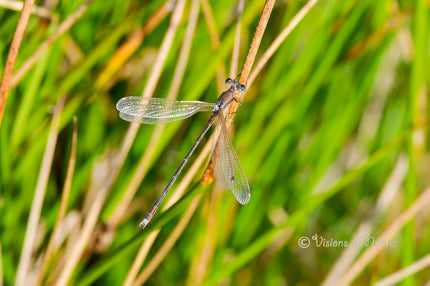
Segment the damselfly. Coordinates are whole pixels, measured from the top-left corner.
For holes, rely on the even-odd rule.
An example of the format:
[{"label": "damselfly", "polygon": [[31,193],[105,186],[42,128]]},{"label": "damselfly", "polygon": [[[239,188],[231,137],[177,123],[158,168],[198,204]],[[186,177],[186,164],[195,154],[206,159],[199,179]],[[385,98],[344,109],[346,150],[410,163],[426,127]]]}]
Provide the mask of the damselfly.
[{"label": "damselfly", "polygon": [[237,155],[232,145],[225,122],[224,116],[222,111],[231,104],[233,100],[238,101],[235,95],[239,92],[245,92],[245,86],[241,84],[237,81],[229,78],[225,81],[229,88],[223,92],[215,103],[210,103],[198,101],[179,101],[157,98],[133,97],[126,97],[119,100],[116,106],[122,119],[132,122],[136,122],[146,124],[155,124],[171,122],[187,118],[201,111],[212,111],[213,113],[204,129],[161,194],[145,217],[139,225],[142,229],[147,225],[154,215],[160,204],[175,181],[201,140],[216,119],[219,123],[216,132],[218,138],[215,142],[212,154],[215,176],[219,185],[225,190],[231,189],[238,202],[245,205],[250,199],[250,188]]}]

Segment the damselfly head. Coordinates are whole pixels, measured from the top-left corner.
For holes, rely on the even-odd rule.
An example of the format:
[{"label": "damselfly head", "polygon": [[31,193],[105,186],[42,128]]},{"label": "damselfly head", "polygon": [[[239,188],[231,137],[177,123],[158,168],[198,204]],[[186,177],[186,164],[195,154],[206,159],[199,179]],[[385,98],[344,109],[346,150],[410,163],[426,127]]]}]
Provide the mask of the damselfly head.
[{"label": "damselfly head", "polygon": [[229,78],[225,81],[226,85],[229,85],[234,88],[234,92],[245,92],[246,90],[246,86],[242,84],[237,80],[234,80],[230,78]]}]

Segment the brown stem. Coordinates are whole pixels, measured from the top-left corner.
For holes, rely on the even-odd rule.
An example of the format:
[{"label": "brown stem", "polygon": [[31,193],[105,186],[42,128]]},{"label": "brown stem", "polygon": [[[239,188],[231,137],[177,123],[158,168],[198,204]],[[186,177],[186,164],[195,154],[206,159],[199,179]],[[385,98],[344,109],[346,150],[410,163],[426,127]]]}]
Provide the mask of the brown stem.
[{"label": "brown stem", "polygon": [[27,61],[21,66],[12,79],[11,86],[12,90],[28,72],[34,65],[37,61],[51,46],[56,40],[73,26],[85,13],[87,11],[90,4],[96,0],[89,0],[79,6],[77,10],[69,16],[61,23],[57,29],[49,38],[44,41]]},{"label": "brown stem", "polygon": [[[246,84],[248,78],[254,62],[263,36],[268,22],[276,0],[267,0],[264,5],[263,10],[261,15],[253,38],[241,73],[239,81],[243,84]],[[230,126],[233,120],[234,116],[239,104],[238,102],[234,101],[231,105],[228,118],[226,122],[228,128]],[[244,93],[240,93],[238,99],[241,103],[243,100]]]},{"label": "brown stem", "polygon": [[133,35],[129,37],[127,41],[118,48],[115,53],[110,59],[98,77],[95,83],[97,89],[103,89],[107,90],[109,81],[112,77],[125,63],[134,53],[138,49],[142,43],[146,35],[150,33],[154,28],[158,26],[161,21],[172,11],[173,1],[168,1],[153,13],[146,22],[144,26],[136,30]]},{"label": "brown stem", "polygon": [[59,239],[60,235],[60,229],[67,211],[67,206],[69,199],[72,182],[75,168],[76,157],[77,137],[77,119],[75,116],[73,119],[73,126],[74,124],[72,139],[71,148],[68,166],[66,174],[66,177],[62,192],[60,208],[49,242],[42,260],[42,263],[40,268],[39,275],[36,285],[42,285],[44,277],[52,260],[55,249],[55,245]]},{"label": "brown stem", "polygon": [[295,16],[291,20],[288,24],[276,38],[260,59],[249,78],[247,83],[249,87],[252,83],[257,75],[267,63],[269,59],[270,59],[280,46],[300,22],[307,14],[311,9],[319,0],[309,0]]},{"label": "brown stem", "polygon": [[16,59],[24,33],[26,27],[30,16],[32,7],[34,3],[34,0],[26,0],[23,7],[11,45],[9,51],[4,70],[2,78],[0,85],[0,127],[1,125],[2,119],[6,102],[13,71]]},{"label": "brown stem", "polygon": [[[265,4],[261,15],[253,38],[243,67],[241,72],[239,81],[243,84],[246,84],[248,78],[253,64],[258,50],[268,22],[275,2],[275,0],[267,0]],[[244,93],[240,93],[237,101],[233,101],[230,107],[229,114],[226,123],[228,129],[232,123],[235,114],[239,104],[240,103],[237,102],[242,102]],[[213,177],[213,169],[210,164],[206,167],[205,174],[205,182],[211,181]]]}]

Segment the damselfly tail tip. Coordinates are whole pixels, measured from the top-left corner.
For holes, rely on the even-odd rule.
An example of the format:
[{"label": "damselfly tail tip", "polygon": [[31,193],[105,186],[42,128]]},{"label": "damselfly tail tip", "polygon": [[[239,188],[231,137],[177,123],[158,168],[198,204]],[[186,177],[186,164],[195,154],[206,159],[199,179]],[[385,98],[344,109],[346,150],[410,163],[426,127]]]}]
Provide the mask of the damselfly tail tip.
[{"label": "damselfly tail tip", "polygon": [[139,227],[142,229],[144,229],[147,225],[149,223],[149,219],[145,218],[140,222]]}]

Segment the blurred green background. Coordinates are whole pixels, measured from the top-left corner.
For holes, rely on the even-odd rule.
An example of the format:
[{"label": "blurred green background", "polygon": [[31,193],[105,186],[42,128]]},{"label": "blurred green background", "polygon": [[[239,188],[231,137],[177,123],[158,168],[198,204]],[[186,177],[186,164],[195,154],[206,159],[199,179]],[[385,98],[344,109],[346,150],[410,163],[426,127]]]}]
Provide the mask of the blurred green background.
[{"label": "blurred green background", "polygon": [[[429,185],[428,95],[430,52],[429,1],[360,0],[340,1],[321,0],[312,8],[249,86],[245,98],[234,119],[232,139],[251,188],[251,201],[245,206],[239,205],[230,191],[221,191],[215,182],[206,186],[199,182],[207,163],[207,158],[194,172],[190,167],[203,149],[201,145],[173,187],[170,196],[183,184],[188,170],[193,179],[185,187],[186,195],[166,213],[159,211],[147,229],[141,231],[137,225],[172,175],[205,125],[210,114],[200,114],[190,119],[160,127],[145,125],[140,127],[127,156],[123,156],[131,124],[120,119],[114,105],[123,96],[140,96],[147,86],[156,65],[162,62],[158,56],[171,22],[172,8],[164,1],[94,1],[70,29],[52,43],[26,74],[10,90],[0,130],[0,225],[2,282],[11,286],[22,266],[26,285],[66,282],[75,285],[131,285],[144,283],[148,285],[310,285],[339,280],[365,248],[350,254],[341,274],[328,280],[342,254],[352,248],[317,246],[313,234],[328,240],[353,241],[354,235],[378,237],[410,206]],[[181,48],[185,42],[191,43],[191,50],[177,96],[178,100],[203,100],[213,103],[225,87],[222,83],[229,75],[236,30],[237,2],[223,1],[196,1],[199,6],[196,30],[191,41],[185,40],[192,2],[187,1],[154,92],[153,97],[166,97],[174,79]],[[354,281],[358,285],[373,283],[418,260],[430,252],[429,208],[420,212],[390,239],[398,242],[398,247],[385,247],[360,270]],[[14,69],[15,76],[34,53],[84,1],[36,1],[36,6],[45,8],[48,16],[31,15]],[[293,0],[276,2],[261,44],[256,62],[306,1]],[[238,66],[242,67],[263,6],[263,1],[245,1],[242,20]],[[76,161],[66,215],[60,222],[52,251],[47,252],[59,212],[73,138],[73,116],[77,119]],[[19,16],[18,12],[0,6],[0,66],[2,70]],[[42,165],[55,108],[64,96],[65,102],[60,118],[51,168]],[[29,216],[37,183],[46,191],[40,217],[35,225],[29,225]],[[28,268],[19,264],[28,226],[35,227]],[[402,285],[421,285],[430,279],[428,267],[401,280]],[[312,242],[308,248],[299,247],[298,241],[304,235]],[[41,181],[43,168],[49,175],[46,186]],[[210,31],[216,31],[218,42]]]}]

